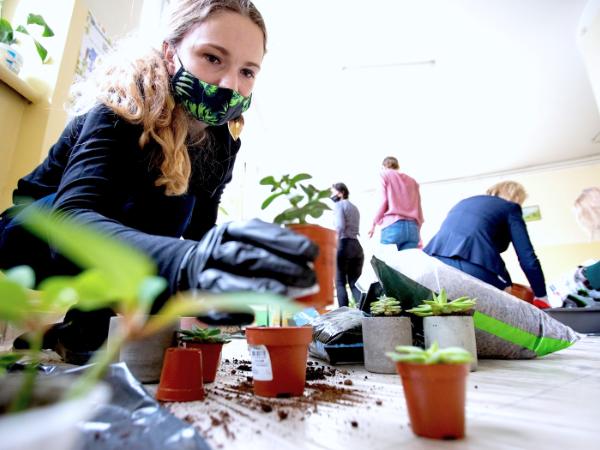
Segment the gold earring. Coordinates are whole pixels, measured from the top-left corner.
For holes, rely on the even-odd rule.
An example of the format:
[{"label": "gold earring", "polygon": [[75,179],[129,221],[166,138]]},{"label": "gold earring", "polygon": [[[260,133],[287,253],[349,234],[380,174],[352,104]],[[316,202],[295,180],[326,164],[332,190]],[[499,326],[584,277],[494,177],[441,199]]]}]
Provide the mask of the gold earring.
[{"label": "gold earring", "polygon": [[240,136],[244,126],[244,120],[243,116],[241,116],[236,119],[232,120],[228,122],[228,129],[230,134],[232,138],[236,141],[238,140]]}]

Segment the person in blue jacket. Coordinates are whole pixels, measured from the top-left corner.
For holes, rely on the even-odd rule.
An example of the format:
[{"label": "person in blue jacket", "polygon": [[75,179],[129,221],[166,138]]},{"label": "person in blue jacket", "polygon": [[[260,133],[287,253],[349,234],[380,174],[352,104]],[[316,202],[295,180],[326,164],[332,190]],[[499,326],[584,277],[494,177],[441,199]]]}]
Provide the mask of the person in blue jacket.
[{"label": "person in blue jacket", "polygon": [[[231,179],[235,161],[241,145],[239,137],[243,124],[243,114],[250,106],[254,86],[266,49],[266,28],[261,14],[249,0],[172,0],[169,5],[160,49],[135,47],[136,55],[125,54],[122,48],[95,70],[94,76],[81,92],[78,104],[85,106],[66,128],[43,162],[29,174],[19,180],[14,195],[14,205],[0,216],[0,270],[26,263],[35,270],[38,282],[51,275],[75,273],[79,270],[22,227],[22,218],[31,202],[64,212],[78,221],[139,249],[153,259],[160,275],[168,281],[167,295],[191,289],[216,292],[249,290],[285,294],[315,285],[316,277],[310,265],[317,253],[317,247],[308,239],[276,225],[254,220],[215,225],[221,194]],[[73,312],[64,322],[79,325],[69,341],[80,348],[97,348],[106,335],[109,314]]]},{"label": "person in blue jacket", "polygon": [[527,195],[522,185],[513,181],[503,181],[489,188],[486,195],[475,196],[462,200],[451,209],[437,233],[424,249],[426,253],[437,258],[443,262],[498,288],[504,290],[513,284],[501,255],[512,243],[524,272],[538,301],[547,304],[546,289],[543,271],[530,240],[522,214],[521,206]]}]

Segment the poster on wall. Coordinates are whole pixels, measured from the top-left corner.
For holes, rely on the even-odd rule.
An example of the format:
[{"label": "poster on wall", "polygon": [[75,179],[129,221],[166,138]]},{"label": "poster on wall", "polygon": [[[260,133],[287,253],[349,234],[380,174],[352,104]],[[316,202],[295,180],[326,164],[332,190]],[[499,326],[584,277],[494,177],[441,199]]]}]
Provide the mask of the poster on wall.
[{"label": "poster on wall", "polygon": [[525,206],[522,208],[523,214],[523,219],[527,222],[536,221],[541,220],[541,214],[540,209],[538,205],[533,205],[531,206]]},{"label": "poster on wall", "polygon": [[93,71],[98,57],[104,55],[112,48],[112,44],[103,28],[99,25],[97,21],[89,11],[88,13],[77,65],[75,71],[75,83],[79,82],[85,79]]}]

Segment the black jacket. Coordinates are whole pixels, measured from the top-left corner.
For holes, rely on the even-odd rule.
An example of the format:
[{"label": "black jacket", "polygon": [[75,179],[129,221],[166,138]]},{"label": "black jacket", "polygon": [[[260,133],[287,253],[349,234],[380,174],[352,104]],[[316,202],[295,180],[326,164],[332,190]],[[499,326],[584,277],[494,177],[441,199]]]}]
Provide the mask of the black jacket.
[{"label": "black jacket", "polygon": [[[19,181],[14,194],[14,202],[18,209],[23,197],[36,200],[53,197],[53,207],[74,214],[79,221],[92,224],[100,230],[142,250],[157,263],[159,274],[168,280],[172,291],[175,287],[180,264],[184,255],[216,222],[219,202],[225,186],[231,179],[234,163],[241,142],[231,139],[226,125],[208,128],[209,138],[199,145],[188,149],[192,163],[192,173],[188,193],[176,196],[167,196],[163,187],[154,186],[159,174],[160,146],[153,140],[141,150],[138,142],[142,131],[142,126],[131,124],[104,106],[96,106],[87,113],[74,119],[69,123],[43,163]],[[47,267],[36,267],[37,255],[31,255],[30,262],[23,255],[16,263],[11,257],[16,248],[26,249],[26,244],[5,235],[0,237],[0,268],[28,262],[38,272],[53,274]],[[6,214],[0,229],[6,231]]]}]

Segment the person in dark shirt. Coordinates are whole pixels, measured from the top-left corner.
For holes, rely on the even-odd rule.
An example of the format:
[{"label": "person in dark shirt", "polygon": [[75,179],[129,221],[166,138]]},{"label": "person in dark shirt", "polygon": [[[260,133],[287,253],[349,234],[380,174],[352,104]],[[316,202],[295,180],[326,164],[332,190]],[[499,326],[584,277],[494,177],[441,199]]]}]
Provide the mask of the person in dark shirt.
[{"label": "person in dark shirt", "polygon": [[[317,254],[316,246],[309,240],[286,229],[254,219],[247,222],[216,225],[218,207],[225,185],[230,182],[236,157],[241,145],[239,135],[243,126],[243,113],[250,107],[253,87],[266,50],[266,30],[261,14],[249,0],[171,0],[161,48],[145,50],[132,57],[119,50],[98,67],[83,93],[95,101],[69,123],[42,163],[19,181],[13,197],[14,205],[2,214],[0,222],[0,270],[26,263],[33,267],[39,281],[51,275],[72,273],[78,270],[21,227],[22,217],[30,202],[64,212],[78,220],[141,250],[155,261],[159,274],[168,281],[167,296],[177,291],[196,289],[216,292],[247,290],[286,294],[292,288],[308,288],[315,284],[316,278],[310,264]],[[91,323],[98,322],[98,314],[92,316]]]},{"label": "person in dark shirt", "polygon": [[462,200],[451,209],[437,233],[424,249],[426,253],[487,283],[503,290],[512,286],[511,278],[500,255],[506,250],[512,241],[521,266],[531,285],[538,304],[548,304],[544,276],[540,263],[532,246],[522,214],[521,205],[527,196],[522,184],[511,181],[503,181],[489,188],[486,195],[475,196]]},{"label": "person in dark shirt", "polygon": [[335,215],[335,223],[338,236],[338,241],[336,265],[336,290],[339,307],[348,306],[349,302],[345,285],[349,285],[354,299],[357,304],[360,300],[360,291],[356,286],[356,282],[361,275],[364,261],[364,254],[363,249],[358,239],[359,231],[360,214],[358,208],[348,200],[349,196],[349,191],[346,185],[342,182],[333,184],[331,190],[332,194],[331,198],[335,203],[334,211]]}]

